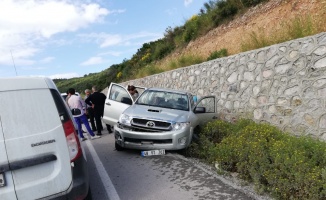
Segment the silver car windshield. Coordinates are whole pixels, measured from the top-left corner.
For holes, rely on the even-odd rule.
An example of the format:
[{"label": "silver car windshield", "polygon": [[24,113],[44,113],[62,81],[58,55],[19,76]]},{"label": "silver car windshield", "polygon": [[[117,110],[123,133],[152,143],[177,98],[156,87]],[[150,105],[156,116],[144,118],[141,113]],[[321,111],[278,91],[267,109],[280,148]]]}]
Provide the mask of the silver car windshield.
[{"label": "silver car windshield", "polygon": [[181,110],[185,110],[188,111],[189,109],[189,105],[188,96],[185,94],[176,93],[172,92],[161,91],[151,90],[146,90],[139,98],[135,104],[152,106],[166,108]]}]

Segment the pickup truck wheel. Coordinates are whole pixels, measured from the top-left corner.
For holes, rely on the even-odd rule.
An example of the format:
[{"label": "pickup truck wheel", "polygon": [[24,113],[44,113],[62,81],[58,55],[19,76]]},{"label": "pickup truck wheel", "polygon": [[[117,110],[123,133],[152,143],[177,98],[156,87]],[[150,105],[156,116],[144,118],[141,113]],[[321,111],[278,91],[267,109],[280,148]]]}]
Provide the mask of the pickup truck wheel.
[{"label": "pickup truck wheel", "polygon": [[200,127],[198,125],[194,130],[193,137],[192,138],[192,142],[196,142],[196,144],[199,140],[199,135],[201,131]]},{"label": "pickup truck wheel", "polygon": [[115,144],[115,149],[118,151],[122,151],[124,148],[120,146],[116,141]]}]

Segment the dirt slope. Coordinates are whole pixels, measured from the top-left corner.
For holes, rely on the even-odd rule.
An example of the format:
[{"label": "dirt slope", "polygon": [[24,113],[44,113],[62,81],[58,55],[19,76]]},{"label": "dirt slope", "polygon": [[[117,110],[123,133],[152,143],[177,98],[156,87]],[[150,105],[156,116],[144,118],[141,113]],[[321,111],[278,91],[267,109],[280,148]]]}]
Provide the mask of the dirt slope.
[{"label": "dirt slope", "polygon": [[[197,39],[197,40],[190,42],[186,48],[175,52],[163,61],[163,66],[171,60],[182,55],[198,55],[206,59],[212,52],[217,51],[223,48],[227,49],[229,54],[232,55],[241,52],[241,41],[249,37],[249,33],[262,31],[266,34],[272,33],[281,28],[282,23],[289,21],[295,17],[300,16],[308,15],[312,17],[312,19],[326,19],[326,0],[270,0],[268,3],[262,4],[250,9],[244,14],[235,18],[234,20],[227,24],[216,28],[204,36]],[[321,26],[326,26],[324,20],[320,20]]]}]

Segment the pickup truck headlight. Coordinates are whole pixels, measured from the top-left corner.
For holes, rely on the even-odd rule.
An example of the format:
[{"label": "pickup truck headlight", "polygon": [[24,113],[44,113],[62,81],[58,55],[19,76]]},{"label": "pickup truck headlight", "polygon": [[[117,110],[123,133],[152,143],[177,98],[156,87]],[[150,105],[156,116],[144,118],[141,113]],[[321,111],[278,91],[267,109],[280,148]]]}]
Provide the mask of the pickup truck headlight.
[{"label": "pickup truck headlight", "polygon": [[189,123],[191,122],[177,122],[173,124],[172,125],[172,129],[176,131],[176,130],[180,130],[184,129],[191,124]]},{"label": "pickup truck headlight", "polygon": [[129,125],[132,123],[130,123],[132,119],[132,117],[129,117],[131,116],[125,114],[121,114],[120,119],[119,117],[119,122],[124,125]]}]

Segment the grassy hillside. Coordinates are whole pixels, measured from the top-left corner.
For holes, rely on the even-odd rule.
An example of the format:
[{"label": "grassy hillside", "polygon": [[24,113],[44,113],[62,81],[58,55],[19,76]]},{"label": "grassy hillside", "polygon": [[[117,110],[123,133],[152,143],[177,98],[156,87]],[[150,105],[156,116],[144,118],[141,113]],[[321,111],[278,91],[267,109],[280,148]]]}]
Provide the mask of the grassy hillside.
[{"label": "grassy hillside", "polygon": [[223,1],[213,0],[204,4],[198,14],[193,16],[180,27],[167,27],[164,37],[156,41],[145,43],[129,60],[125,60],[121,63],[110,66],[102,72],[89,74],[79,78],[65,79],[56,79],[54,80],[61,92],[65,92],[70,87],[74,87],[78,92],[82,92],[93,85],[97,85],[101,90],[105,88],[112,82],[121,82],[127,80],[143,77],[165,71],[200,63],[204,61],[235,54],[248,50],[255,49],[290,40],[315,34],[326,31],[326,24],[323,23],[326,16],[326,0],[299,0],[229,0]]},{"label": "grassy hillside", "polygon": [[58,88],[62,93],[67,91],[70,88],[75,88],[77,92],[81,93],[79,94],[84,94],[85,89],[91,89],[93,85],[94,85],[98,86],[99,90],[103,90],[106,87],[111,83],[111,80],[114,80],[114,77],[116,73],[115,68],[108,68],[108,69],[101,71],[103,72],[88,74],[89,75],[84,75],[84,77],[75,78],[67,79],[53,79],[56,84]]}]

